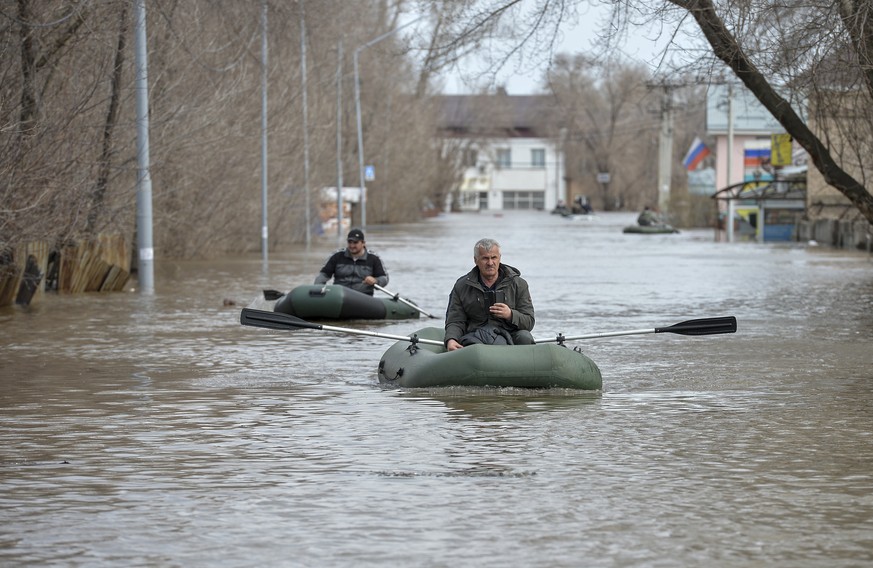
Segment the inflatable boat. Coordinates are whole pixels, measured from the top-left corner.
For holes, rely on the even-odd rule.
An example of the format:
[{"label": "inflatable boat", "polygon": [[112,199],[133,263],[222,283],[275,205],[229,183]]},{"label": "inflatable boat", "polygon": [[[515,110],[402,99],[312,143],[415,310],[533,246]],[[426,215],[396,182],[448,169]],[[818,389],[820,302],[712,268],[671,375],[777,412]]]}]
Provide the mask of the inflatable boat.
[{"label": "inflatable boat", "polygon": [[378,379],[383,385],[411,388],[458,386],[489,387],[558,388],[600,390],[602,386],[601,372],[593,361],[576,349],[553,343],[542,343],[534,345],[473,345],[449,352],[441,345],[445,329],[429,327],[417,331],[410,340],[399,341],[390,347],[381,358],[378,369]]},{"label": "inflatable boat", "polygon": [[650,225],[646,226],[636,225],[625,226],[622,232],[626,234],[660,234],[679,233],[679,231],[670,225]]},{"label": "inflatable boat", "polygon": [[346,320],[361,319],[402,319],[419,318],[420,311],[406,303],[392,297],[374,297],[343,286],[335,285],[301,285],[279,298],[272,311],[283,313],[301,318],[314,319]]}]

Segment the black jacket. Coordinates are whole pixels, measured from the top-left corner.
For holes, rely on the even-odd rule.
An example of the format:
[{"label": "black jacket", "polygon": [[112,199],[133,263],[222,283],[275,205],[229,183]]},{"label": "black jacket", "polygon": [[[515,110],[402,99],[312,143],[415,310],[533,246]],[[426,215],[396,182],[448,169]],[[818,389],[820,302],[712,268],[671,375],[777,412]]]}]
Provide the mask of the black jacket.
[{"label": "black jacket", "polygon": [[353,258],[346,248],[332,255],[321,269],[314,282],[316,284],[326,284],[332,276],[335,284],[344,286],[373,296],[374,288],[363,283],[364,278],[371,276],[375,277],[379,286],[384,287],[388,284],[389,278],[379,257],[365,250],[363,256],[357,259]]}]

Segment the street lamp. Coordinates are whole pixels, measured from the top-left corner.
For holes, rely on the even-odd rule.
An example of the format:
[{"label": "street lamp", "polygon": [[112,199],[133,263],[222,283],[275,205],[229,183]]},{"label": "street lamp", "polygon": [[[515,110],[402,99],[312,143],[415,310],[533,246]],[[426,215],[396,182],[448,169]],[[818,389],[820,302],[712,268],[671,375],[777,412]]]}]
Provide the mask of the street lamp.
[{"label": "street lamp", "polygon": [[359,177],[361,193],[361,223],[362,229],[366,229],[366,191],[365,182],[363,141],[360,99],[360,90],[359,67],[358,61],[360,52],[420,20],[424,17],[421,16],[362,45],[356,48],[353,54],[353,58],[355,89],[355,101],[356,111],[357,133],[358,156],[359,162]]}]

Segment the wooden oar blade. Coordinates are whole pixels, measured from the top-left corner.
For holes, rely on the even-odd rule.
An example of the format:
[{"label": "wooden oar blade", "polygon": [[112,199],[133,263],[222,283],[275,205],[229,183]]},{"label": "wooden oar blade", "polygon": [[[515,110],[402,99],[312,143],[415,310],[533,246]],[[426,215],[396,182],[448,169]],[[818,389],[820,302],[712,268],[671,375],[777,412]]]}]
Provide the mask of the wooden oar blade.
[{"label": "wooden oar blade", "polygon": [[723,317],[707,318],[690,320],[662,328],[655,328],[655,333],[662,333],[666,332],[692,336],[733,333],[737,332],[737,322],[735,316],[727,316]]},{"label": "wooden oar blade", "polygon": [[322,329],[321,325],[310,323],[293,316],[279,312],[275,312],[260,310],[249,308],[243,308],[241,312],[240,323],[243,325],[273,329],[284,330],[301,328],[316,329]]}]

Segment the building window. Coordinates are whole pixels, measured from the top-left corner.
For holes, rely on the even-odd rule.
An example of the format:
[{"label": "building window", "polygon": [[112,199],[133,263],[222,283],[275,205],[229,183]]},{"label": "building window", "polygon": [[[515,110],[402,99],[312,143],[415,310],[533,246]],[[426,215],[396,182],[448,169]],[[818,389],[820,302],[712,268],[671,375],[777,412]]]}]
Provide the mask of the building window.
[{"label": "building window", "polygon": [[496,164],[498,168],[511,168],[512,164],[511,151],[510,149],[498,149],[496,156]]},{"label": "building window", "polygon": [[543,191],[503,191],[503,209],[508,210],[544,210],[544,205],[545,195]]},{"label": "building window", "polygon": [[463,162],[463,167],[473,167],[477,166],[478,158],[478,151],[475,149],[467,149],[464,151]]},{"label": "building window", "polygon": [[531,149],[531,164],[533,168],[545,168],[545,149],[540,148],[536,149]]},{"label": "building window", "polygon": [[487,210],[488,206],[488,192],[479,192],[479,210]]}]

